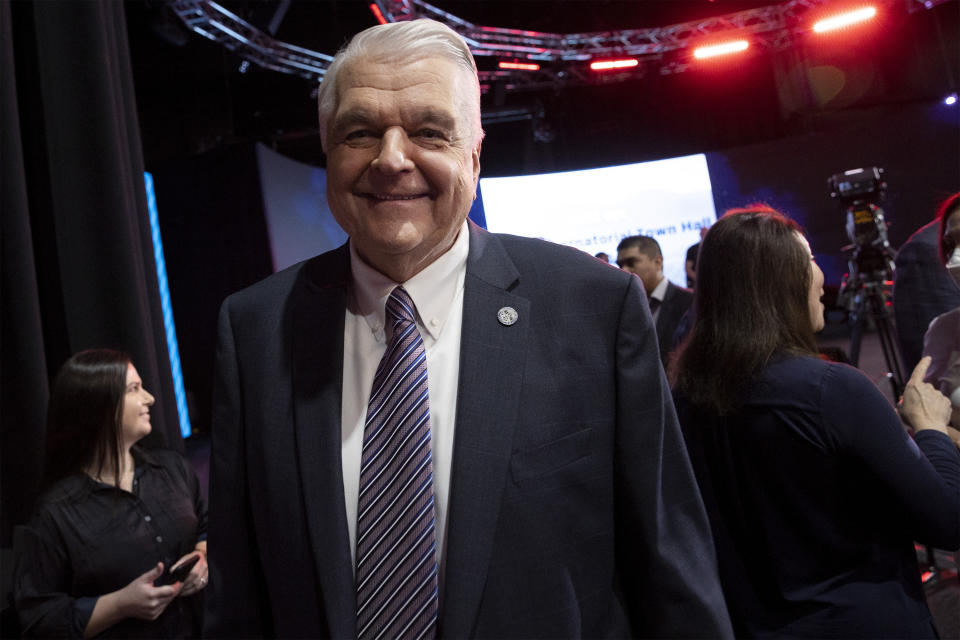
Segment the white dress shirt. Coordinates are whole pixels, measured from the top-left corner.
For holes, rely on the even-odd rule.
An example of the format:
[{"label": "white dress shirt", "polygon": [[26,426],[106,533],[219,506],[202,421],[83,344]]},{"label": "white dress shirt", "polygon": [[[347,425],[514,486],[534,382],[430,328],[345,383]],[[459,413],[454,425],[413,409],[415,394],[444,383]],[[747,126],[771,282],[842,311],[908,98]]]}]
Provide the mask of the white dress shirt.
[{"label": "white dress shirt", "polygon": [[[463,308],[463,293],[469,242],[468,226],[465,221],[453,246],[427,267],[402,285],[412,298],[417,310],[417,326],[422,336],[426,353],[428,376],[437,552],[441,579],[443,574],[444,545],[453,446]],[[386,348],[385,321],[385,303],[396,283],[362,261],[351,242],[350,255],[352,276],[345,319],[342,403],[342,465],[345,500],[352,558],[355,571],[357,514],[361,457],[367,406],[376,370]]]},{"label": "white dress shirt", "polygon": [[659,315],[669,282],[667,278],[661,274],[661,279],[657,285],[648,297],[650,298],[657,299],[661,304],[657,305],[657,307],[652,313],[652,318],[655,324],[659,316]]}]

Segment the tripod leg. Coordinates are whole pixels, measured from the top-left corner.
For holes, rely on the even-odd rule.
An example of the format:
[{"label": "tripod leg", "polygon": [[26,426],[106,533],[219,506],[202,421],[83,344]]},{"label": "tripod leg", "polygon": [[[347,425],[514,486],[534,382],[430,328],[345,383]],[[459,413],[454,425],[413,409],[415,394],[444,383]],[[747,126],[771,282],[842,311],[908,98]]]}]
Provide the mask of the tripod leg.
[{"label": "tripod leg", "polygon": [[889,314],[882,294],[878,291],[872,291],[870,294],[873,313],[887,369],[890,373],[890,380],[895,400],[903,394],[904,379],[889,319]]},{"label": "tripod leg", "polygon": [[865,310],[866,296],[865,292],[861,290],[857,295],[851,331],[851,336],[849,362],[852,366],[857,367],[859,361],[860,349],[865,320]]}]

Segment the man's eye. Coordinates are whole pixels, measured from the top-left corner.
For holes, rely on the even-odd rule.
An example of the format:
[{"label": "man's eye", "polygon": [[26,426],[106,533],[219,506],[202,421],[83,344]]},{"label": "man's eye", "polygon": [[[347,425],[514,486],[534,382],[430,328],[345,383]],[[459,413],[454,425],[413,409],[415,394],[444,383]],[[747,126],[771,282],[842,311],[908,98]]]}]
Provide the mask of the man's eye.
[{"label": "man's eye", "polygon": [[359,140],[370,136],[371,132],[367,130],[355,130],[347,133],[345,137],[346,140]]},{"label": "man's eye", "polygon": [[441,139],[444,137],[441,131],[430,129],[424,129],[419,132],[420,137],[431,139]]}]

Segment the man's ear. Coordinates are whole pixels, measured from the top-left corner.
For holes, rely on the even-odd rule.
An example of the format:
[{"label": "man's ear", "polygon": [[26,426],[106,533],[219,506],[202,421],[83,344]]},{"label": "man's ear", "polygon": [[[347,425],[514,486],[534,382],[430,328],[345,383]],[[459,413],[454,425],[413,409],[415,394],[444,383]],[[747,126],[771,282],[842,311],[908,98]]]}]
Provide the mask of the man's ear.
[{"label": "man's ear", "polygon": [[471,159],[473,163],[473,175],[475,190],[478,183],[480,168],[480,156],[482,144],[482,140],[477,142],[477,144],[471,154]]},{"label": "man's ear", "polygon": [[325,122],[320,122],[318,131],[319,131],[321,142],[321,147],[322,151],[326,154],[328,150],[327,145],[327,140],[328,138],[326,124]]}]

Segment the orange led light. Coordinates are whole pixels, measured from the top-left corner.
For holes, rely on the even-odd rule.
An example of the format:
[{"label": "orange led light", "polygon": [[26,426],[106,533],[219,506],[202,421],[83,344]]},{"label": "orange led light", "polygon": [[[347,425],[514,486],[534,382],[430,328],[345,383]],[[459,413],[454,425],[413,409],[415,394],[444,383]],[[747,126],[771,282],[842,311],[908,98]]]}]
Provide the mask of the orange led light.
[{"label": "orange led light", "polygon": [[620,59],[618,60],[613,60],[593,62],[590,65],[591,70],[598,71],[636,67],[640,62],[636,59]]},{"label": "orange led light", "polygon": [[507,62],[501,60],[498,64],[498,67],[502,69],[521,70],[535,71],[540,69],[540,65],[533,63]]},{"label": "orange led light", "polygon": [[749,43],[745,40],[732,41],[699,47],[694,50],[694,57],[697,59],[703,59],[745,51],[749,47]]},{"label": "orange led light", "polygon": [[820,20],[815,23],[813,27],[814,32],[818,33],[822,33],[838,29],[871,19],[877,15],[877,8],[870,6],[834,15]]},{"label": "orange led light", "polygon": [[383,15],[378,5],[374,3],[369,4],[369,9],[371,10],[379,24],[386,24],[387,22],[386,18]]}]

